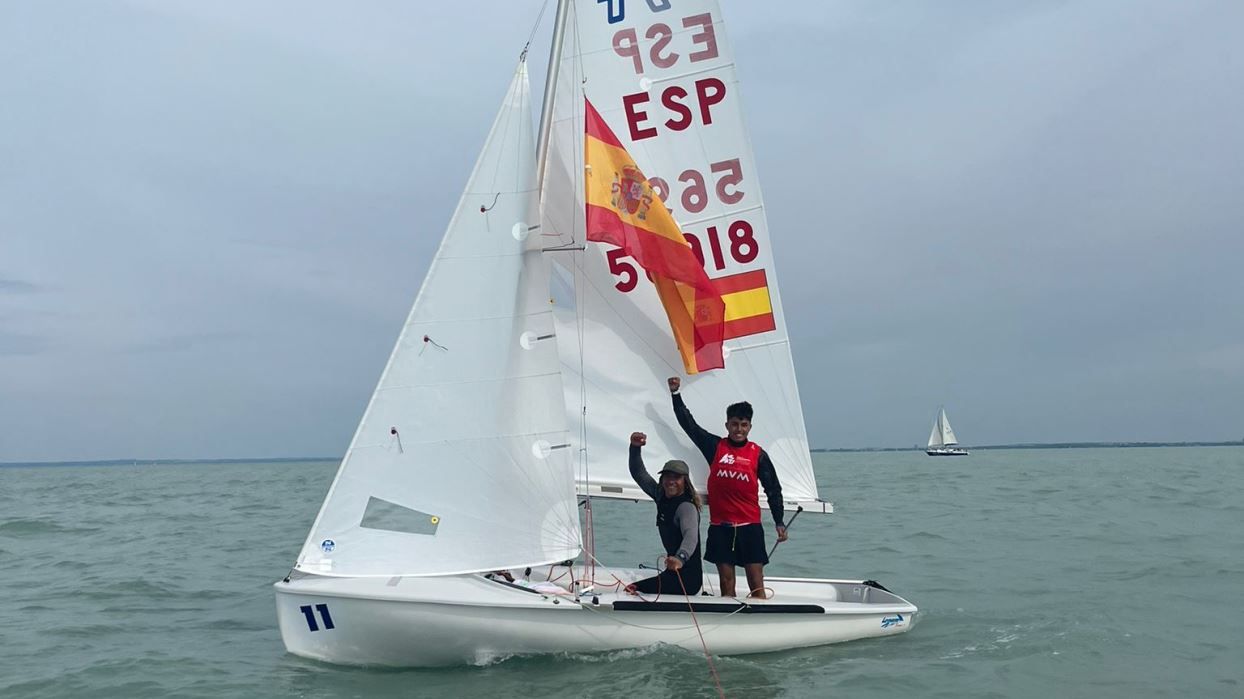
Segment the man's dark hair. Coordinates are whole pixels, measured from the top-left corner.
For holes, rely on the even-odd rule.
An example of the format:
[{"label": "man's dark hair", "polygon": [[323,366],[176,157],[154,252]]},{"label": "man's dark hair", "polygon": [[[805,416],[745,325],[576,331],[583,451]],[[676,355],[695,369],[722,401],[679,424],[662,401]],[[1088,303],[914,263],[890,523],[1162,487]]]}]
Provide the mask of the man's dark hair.
[{"label": "man's dark hair", "polygon": [[753,415],[753,408],[749,402],[745,401],[729,405],[726,410],[726,416],[727,420],[734,418],[745,419],[751,422]]}]

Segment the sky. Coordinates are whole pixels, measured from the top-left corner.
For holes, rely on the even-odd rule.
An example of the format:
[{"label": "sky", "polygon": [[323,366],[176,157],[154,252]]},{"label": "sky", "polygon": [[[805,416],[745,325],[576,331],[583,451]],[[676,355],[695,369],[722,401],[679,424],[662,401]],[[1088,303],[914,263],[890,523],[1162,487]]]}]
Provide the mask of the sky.
[{"label": "sky", "polygon": [[[811,444],[831,448],[923,445],[937,408],[944,403],[963,443],[1244,439],[1244,96],[1244,4],[1233,0],[1101,0],[1074,2],[784,0],[781,4],[723,0],[766,206]],[[478,3],[132,0],[101,2],[0,2],[0,461],[337,456],[348,444],[485,136],[542,1]],[[533,89],[541,91],[551,10],[532,45]]]}]

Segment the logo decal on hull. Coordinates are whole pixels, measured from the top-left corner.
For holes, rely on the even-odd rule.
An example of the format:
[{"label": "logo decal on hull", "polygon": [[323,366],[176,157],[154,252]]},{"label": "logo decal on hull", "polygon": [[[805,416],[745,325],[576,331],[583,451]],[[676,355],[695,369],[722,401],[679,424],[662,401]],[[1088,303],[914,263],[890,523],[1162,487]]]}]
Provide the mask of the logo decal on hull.
[{"label": "logo decal on hull", "polygon": [[893,616],[883,617],[881,621],[881,628],[888,628],[900,626],[904,621],[902,614],[896,614]]},{"label": "logo decal on hull", "polygon": [[326,553],[331,553],[335,548],[335,542],[331,539],[325,539],[320,546],[322,550]]}]

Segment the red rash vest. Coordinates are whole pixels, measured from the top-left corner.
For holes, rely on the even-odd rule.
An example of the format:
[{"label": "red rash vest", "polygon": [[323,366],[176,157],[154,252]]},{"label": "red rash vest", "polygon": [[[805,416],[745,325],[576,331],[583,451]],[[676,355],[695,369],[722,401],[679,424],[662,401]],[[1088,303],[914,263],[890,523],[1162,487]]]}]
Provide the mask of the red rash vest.
[{"label": "red rash vest", "polygon": [[707,487],[711,494],[710,507],[710,524],[752,524],[761,522],[757,468],[760,460],[761,448],[750,440],[739,447],[726,438],[719,440],[714,458],[710,464]]}]

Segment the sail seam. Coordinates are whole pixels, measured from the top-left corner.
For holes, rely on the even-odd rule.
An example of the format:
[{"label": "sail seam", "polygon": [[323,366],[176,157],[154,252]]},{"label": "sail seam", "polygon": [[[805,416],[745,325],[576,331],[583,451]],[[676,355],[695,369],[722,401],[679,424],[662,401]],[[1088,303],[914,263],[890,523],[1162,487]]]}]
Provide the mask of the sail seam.
[{"label": "sail seam", "polygon": [[551,313],[549,310],[541,310],[531,313],[525,314],[486,316],[447,319],[429,319],[413,321],[407,324],[405,328],[412,328],[416,326],[438,324],[442,325],[463,324],[483,321],[532,318]]},{"label": "sail seam", "polygon": [[756,210],[763,209],[763,203],[759,203],[751,206],[737,209],[731,209],[715,215],[701,217],[684,221],[679,221],[680,226],[687,228],[709,222],[710,221],[732,217],[736,217]]},{"label": "sail seam", "polygon": [[496,378],[484,378],[472,380],[459,380],[431,383],[420,383],[402,384],[378,387],[377,393],[419,388],[475,385],[489,383],[497,383],[518,380],[543,378],[560,375],[560,371],[529,374],[523,374],[507,376]]},{"label": "sail seam", "polygon": [[729,62],[679,74],[651,79],[653,84],[668,82],[723,69],[733,69],[735,65],[734,62]]}]

